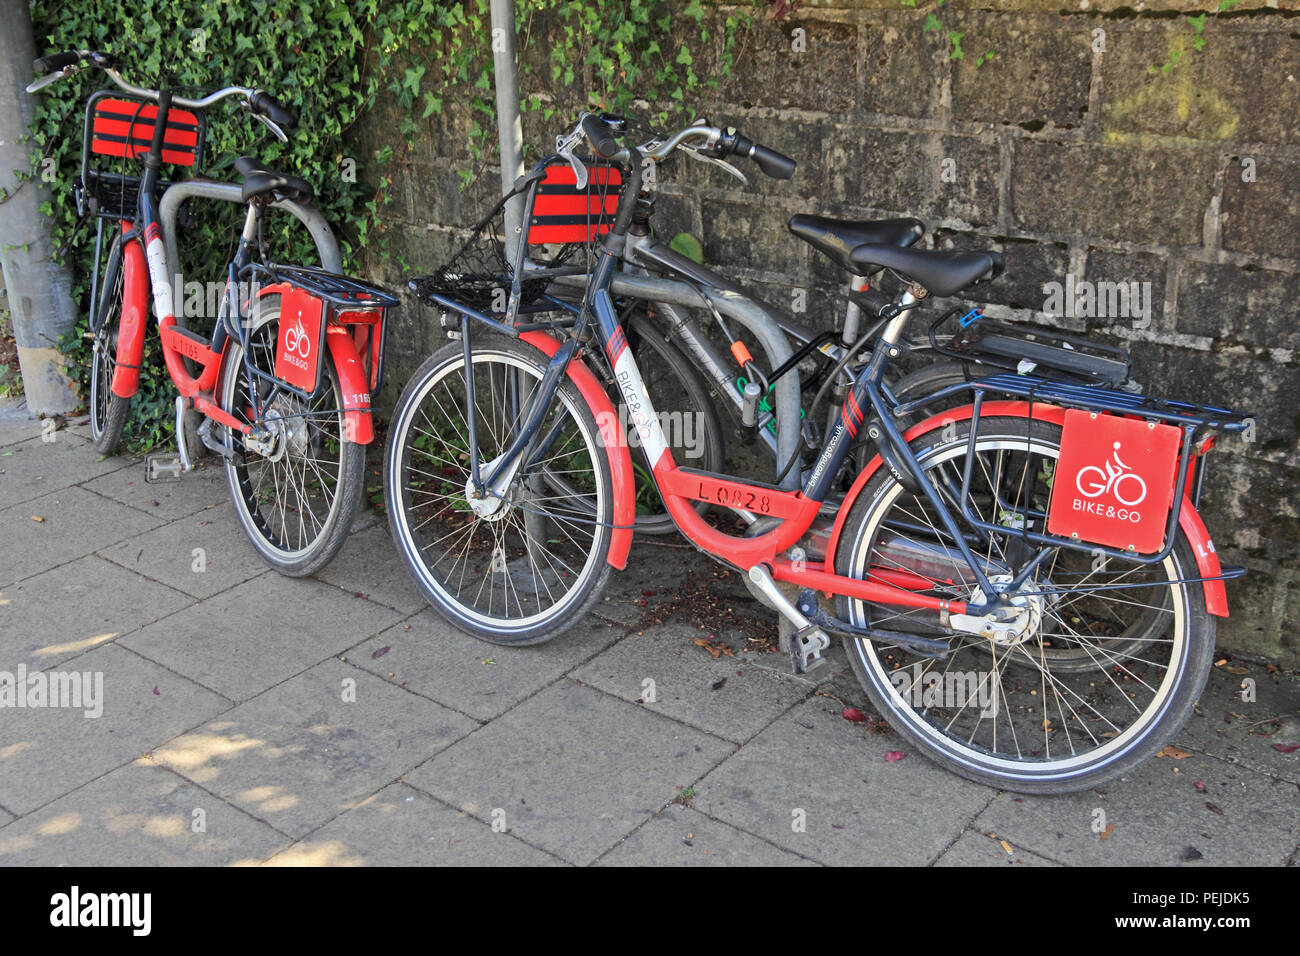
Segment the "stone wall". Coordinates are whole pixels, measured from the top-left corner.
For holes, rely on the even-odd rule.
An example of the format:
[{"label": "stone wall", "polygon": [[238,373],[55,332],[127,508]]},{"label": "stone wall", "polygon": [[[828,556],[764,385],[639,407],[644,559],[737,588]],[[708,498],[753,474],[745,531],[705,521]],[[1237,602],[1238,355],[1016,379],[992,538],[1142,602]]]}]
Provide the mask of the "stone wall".
[{"label": "stone wall", "polygon": [[[706,257],[790,309],[792,289],[804,289],[825,315],[843,277],[784,229],[789,214],[802,211],[860,217],[912,214],[924,218],[940,248],[995,247],[1006,254],[1007,275],[971,293],[992,315],[1071,328],[1130,345],[1137,379],[1157,393],[1254,410],[1259,422],[1250,442],[1228,438],[1213,457],[1203,512],[1225,562],[1246,564],[1252,574],[1228,586],[1233,616],[1219,627],[1222,646],[1300,661],[1300,446],[1300,5],[1292,0],[1245,0],[1197,28],[1187,17],[1219,5],[1156,0],[1128,5],[1102,0],[919,0],[917,9],[884,0],[806,0],[781,22],[761,7],[743,42],[735,73],[699,105],[702,112],[800,160],[794,181],[774,183],[752,169],[748,188],[706,167],[684,162],[660,183],[659,232],[690,231],[702,240]],[[395,199],[385,217],[391,249],[415,272],[438,264],[463,226],[491,202],[497,171],[488,168],[471,189],[461,192],[456,171],[469,167],[467,111],[456,108],[432,119],[396,174]],[[1067,273],[1077,280],[1151,283],[1150,317],[1081,319],[1045,316],[1044,283],[1066,283]],[[389,337],[389,403],[410,369],[441,339],[430,312],[404,313]],[[396,144],[391,104],[378,109],[358,135],[363,170],[384,143]],[[546,144],[565,124],[526,116],[526,140]],[[568,119],[579,104],[562,90],[537,88]],[[544,58],[544,23],[525,57]],[[400,269],[376,266],[380,279],[397,279]],[[942,25],[924,29],[931,12]]]}]

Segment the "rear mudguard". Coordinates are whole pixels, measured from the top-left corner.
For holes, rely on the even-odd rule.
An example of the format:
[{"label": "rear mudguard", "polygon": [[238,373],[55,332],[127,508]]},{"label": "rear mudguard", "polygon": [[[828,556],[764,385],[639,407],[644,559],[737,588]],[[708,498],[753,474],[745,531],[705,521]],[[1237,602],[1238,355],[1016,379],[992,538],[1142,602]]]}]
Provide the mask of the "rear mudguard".
[{"label": "rear mudguard", "polygon": [[141,369],[143,362],[145,337],[149,319],[150,288],[148,267],[143,248],[138,240],[124,240],[122,250],[123,294],[116,355],[116,364],[110,390],[116,397],[127,398],[134,396],[138,390]]},{"label": "rear mudguard", "polygon": [[[1180,505],[1179,524],[1192,546],[1200,576],[1206,578],[1216,577],[1222,572],[1214,545],[1205,526],[1190,499],[1184,494]],[[838,513],[829,539],[825,564],[826,571],[834,574],[835,556],[838,540],[858,495],[883,462],[878,454],[867,465],[855,480]],[[910,443],[913,439],[943,427],[947,422],[969,420],[974,412],[970,405],[958,409],[946,410],[908,429],[903,436]],[[1203,584],[1207,612],[1222,617],[1228,617],[1226,590],[1222,580],[1206,580]],[[984,401],[980,417],[997,415],[1024,418],[1031,414],[1030,403],[1018,401]],[[1064,425],[1065,408],[1035,402],[1032,406],[1032,418],[1056,425]]]},{"label": "rear mudguard", "polygon": [[[339,378],[345,418],[344,429],[344,440],[363,445],[369,445],[374,440],[374,433],[368,377],[365,365],[347,328],[341,325],[329,324],[326,328],[326,341]],[[274,285],[263,288],[259,294],[259,298],[282,294],[283,285]]]},{"label": "rear mudguard", "polygon": [[[607,559],[609,564],[620,570],[626,567],[633,536],[632,527],[635,521],[635,477],[627,441],[620,427],[618,417],[607,394],[593,373],[580,361],[572,361],[567,370],[568,377],[578,389],[597,421],[603,446],[607,450],[613,488],[613,529]],[[552,336],[539,331],[521,333],[520,339],[551,357],[559,349],[561,342]]]}]

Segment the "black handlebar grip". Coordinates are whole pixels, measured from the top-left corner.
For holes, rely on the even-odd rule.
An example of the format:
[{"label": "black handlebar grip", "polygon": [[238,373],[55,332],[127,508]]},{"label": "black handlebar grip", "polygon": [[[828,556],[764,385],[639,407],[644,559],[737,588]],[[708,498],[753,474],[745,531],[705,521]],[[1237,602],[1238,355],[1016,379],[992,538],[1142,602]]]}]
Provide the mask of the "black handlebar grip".
[{"label": "black handlebar grip", "polygon": [[746,157],[754,161],[765,174],[772,178],[785,180],[791,178],[797,167],[797,162],[781,153],[751,141],[742,135],[736,134],[733,150],[735,154]]},{"label": "black handlebar grip", "polygon": [[270,94],[264,91],[256,91],[249,101],[254,111],[263,115],[283,128],[292,128],[296,122],[296,117]]},{"label": "black handlebar grip", "polygon": [[750,154],[750,158],[757,164],[764,173],[770,177],[783,180],[790,179],[796,170],[797,162],[793,159],[781,153],[756,143]]},{"label": "black handlebar grip", "polygon": [[40,74],[52,72],[79,63],[81,59],[80,53],[74,51],[56,54],[49,54],[36,59],[33,63],[34,73]]},{"label": "black handlebar grip", "polygon": [[609,160],[620,151],[621,147],[608,126],[601,118],[593,114],[583,117],[581,121],[581,127],[593,150],[598,157]]}]

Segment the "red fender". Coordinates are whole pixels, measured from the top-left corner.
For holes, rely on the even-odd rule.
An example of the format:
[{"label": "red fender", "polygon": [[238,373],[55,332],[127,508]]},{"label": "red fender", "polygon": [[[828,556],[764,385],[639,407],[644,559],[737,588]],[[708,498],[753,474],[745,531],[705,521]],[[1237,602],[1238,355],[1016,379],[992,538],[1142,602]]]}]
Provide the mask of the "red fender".
[{"label": "red fender", "polygon": [[[1180,506],[1179,523],[1193,549],[1201,577],[1217,577],[1221,571],[1214,545],[1206,528],[1190,499],[1184,494]],[[838,513],[829,539],[825,564],[826,571],[834,574],[834,558],[839,537],[858,495],[882,463],[878,454],[867,465],[855,480]],[[913,426],[903,434],[907,442],[940,428],[949,422],[967,420],[973,416],[973,406],[965,406],[959,409],[947,410]],[[1203,581],[1206,608],[1209,613],[1221,617],[1228,617],[1226,590],[1222,580]],[[980,416],[998,415],[1025,418],[1030,414],[1030,403],[1019,401],[984,401]],[[1064,425],[1065,408],[1035,402],[1031,408],[1034,419],[1057,425]]]},{"label": "red fender", "polygon": [[361,445],[368,445],[374,440],[374,433],[367,371],[348,329],[340,325],[328,325],[326,329],[326,340],[339,377],[345,413],[345,440]]},{"label": "red fender", "polygon": [[[348,329],[343,325],[328,324],[326,328],[326,342],[338,374],[344,409],[344,439],[356,444],[367,445],[374,440],[374,432],[367,370]],[[272,295],[281,295],[286,287],[283,283],[261,288],[259,298]]]},{"label": "red fender", "polygon": [[[602,443],[607,450],[614,495],[613,520],[614,525],[607,559],[609,564],[621,570],[626,567],[633,536],[632,527],[635,521],[635,477],[627,441],[620,427],[617,414],[607,394],[593,373],[581,361],[573,361],[568,368],[568,377],[577,388],[593,413],[599,426]],[[539,331],[521,333],[520,339],[552,357],[562,344],[554,337]]]},{"label": "red fender", "polygon": [[[124,241],[122,250],[123,294],[116,357],[116,365],[110,389],[114,395],[129,399],[137,392],[144,352],[144,343],[148,325],[150,293],[150,280],[144,249],[138,240]],[[124,234],[130,227],[124,224]]]}]

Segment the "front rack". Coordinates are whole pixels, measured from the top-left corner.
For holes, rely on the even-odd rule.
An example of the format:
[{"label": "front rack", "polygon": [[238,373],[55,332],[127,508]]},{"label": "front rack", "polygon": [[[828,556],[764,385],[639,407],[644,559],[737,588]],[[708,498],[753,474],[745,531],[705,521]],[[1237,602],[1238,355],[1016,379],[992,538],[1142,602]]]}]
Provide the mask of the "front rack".
[{"label": "front rack", "polygon": [[[607,163],[584,161],[588,169],[588,183],[579,189],[570,165],[557,155],[544,158],[471,227],[469,236],[446,262],[431,274],[410,278],[408,288],[423,302],[460,316],[469,316],[500,330],[511,330],[521,313],[574,312],[573,303],[549,294],[554,278],[584,274],[589,271],[590,262],[574,263],[581,253],[589,251],[589,244],[610,230],[614,221],[622,180],[619,168]],[[520,239],[512,262],[496,229],[507,203],[522,194],[524,201]],[[460,318],[448,316],[442,322],[449,331],[460,328]]]}]

